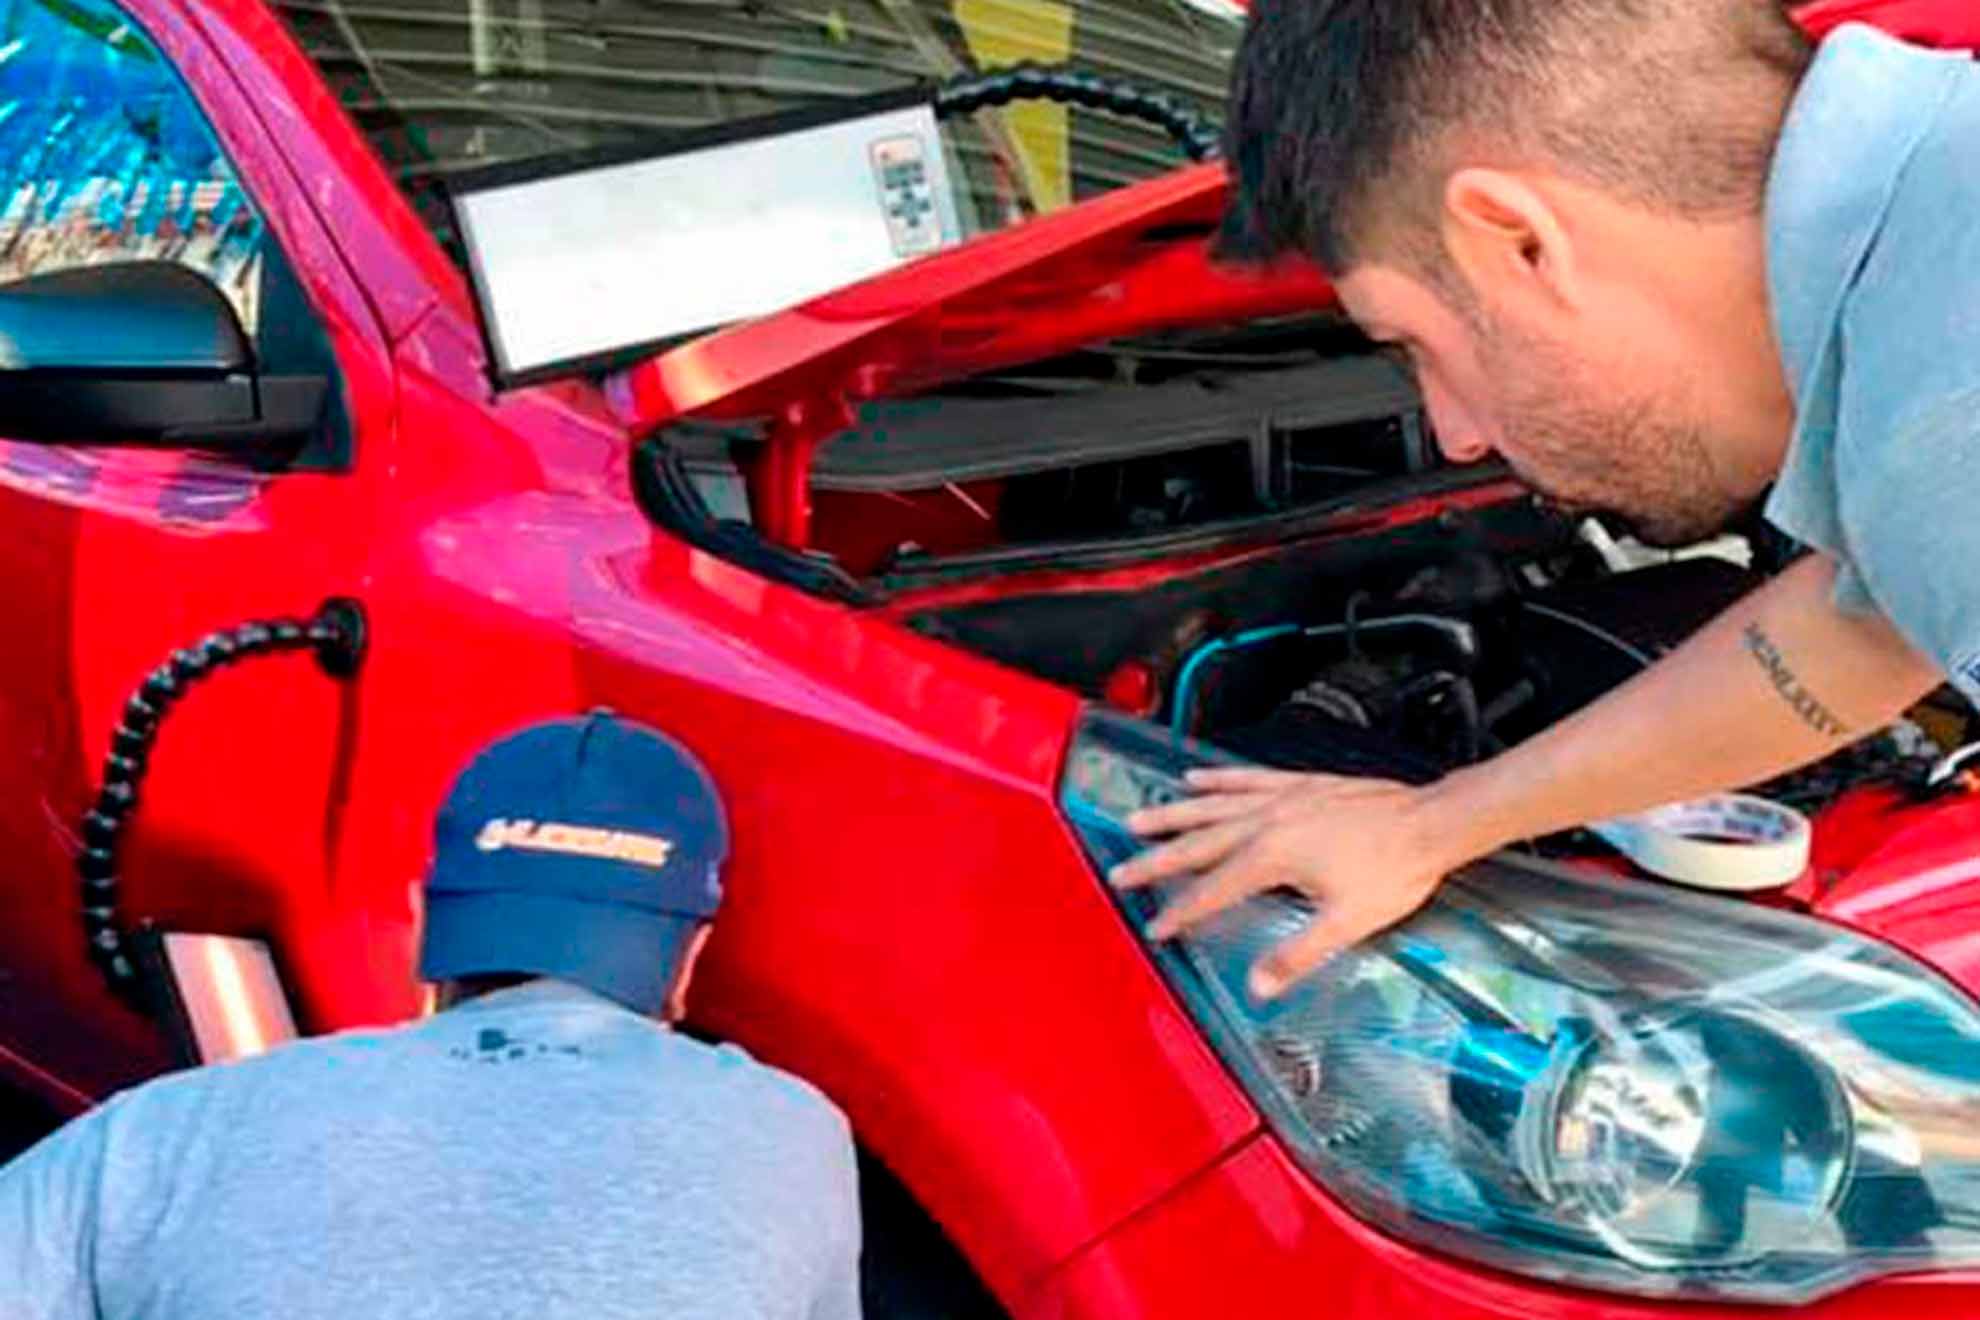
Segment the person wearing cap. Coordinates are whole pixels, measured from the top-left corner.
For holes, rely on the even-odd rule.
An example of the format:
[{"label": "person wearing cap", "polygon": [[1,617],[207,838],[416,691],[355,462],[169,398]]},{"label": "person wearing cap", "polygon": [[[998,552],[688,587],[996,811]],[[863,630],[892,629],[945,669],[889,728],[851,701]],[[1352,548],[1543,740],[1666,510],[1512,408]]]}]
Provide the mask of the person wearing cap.
[{"label": "person wearing cap", "polygon": [[719,904],[727,825],[711,779],[688,752],[659,734],[603,713],[534,726],[492,745],[461,774],[438,817],[422,934],[421,974],[439,984],[440,1013],[411,1026],[309,1039],[249,1060],[171,1075],[119,1095],[0,1170],[0,1315],[57,1320],[367,1317],[702,1317],[831,1320],[858,1315],[859,1218],[853,1145],[846,1120],[818,1091],[733,1047],[701,1044],[671,1030]]}]

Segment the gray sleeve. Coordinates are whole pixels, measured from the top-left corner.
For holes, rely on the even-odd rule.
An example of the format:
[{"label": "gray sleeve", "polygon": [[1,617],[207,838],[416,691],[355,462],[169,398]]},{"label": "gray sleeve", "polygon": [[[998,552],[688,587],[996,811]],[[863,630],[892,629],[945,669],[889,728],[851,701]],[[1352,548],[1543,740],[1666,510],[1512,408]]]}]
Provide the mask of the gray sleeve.
[{"label": "gray sleeve", "polygon": [[1835,558],[1836,576],[1831,599],[1841,612],[1854,615],[1881,614],[1881,609],[1856,564],[1848,558]]},{"label": "gray sleeve", "polygon": [[1891,436],[1879,437],[1865,452],[1846,455],[1839,485],[1849,555],[1838,575],[1837,604],[1846,609],[1874,606],[1920,651],[1934,659],[1971,700],[1980,701],[1980,389],[1939,397],[1910,414]]},{"label": "gray sleeve", "polygon": [[832,1269],[825,1286],[811,1308],[809,1320],[861,1320],[859,1253],[856,1247],[852,1252],[841,1253],[832,1263]]},{"label": "gray sleeve", "polygon": [[861,1320],[860,1265],[862,1234],[856,1160],[849,1125],[834,1109],[834,1142],[830,1222],[835,1230],[828,1236],[830,1256],[825,1263],[824,1283],[811,1308],[809,1320]]},{"label": "gray sleeve", "polygon": [[76,1119],[0,1169],[0,1280],[4,1280],[9,1320],[98,1320],[94,1270],[97,1198],[102,1164],[105,1121],[103,1109]]}]

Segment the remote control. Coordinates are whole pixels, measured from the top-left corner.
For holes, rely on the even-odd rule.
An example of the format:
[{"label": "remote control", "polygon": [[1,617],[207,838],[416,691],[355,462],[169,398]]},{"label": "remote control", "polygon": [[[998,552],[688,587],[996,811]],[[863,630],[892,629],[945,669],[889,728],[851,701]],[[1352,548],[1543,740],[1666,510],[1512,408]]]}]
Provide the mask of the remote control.
[{"label": "remote control", "polygon": [[908,134],[883,139],[871,145],[870,152],[878,179],[882,207],[893,248],[902,257],[920,256],[941,246],[942,233],[922,140],[918,135]]}]

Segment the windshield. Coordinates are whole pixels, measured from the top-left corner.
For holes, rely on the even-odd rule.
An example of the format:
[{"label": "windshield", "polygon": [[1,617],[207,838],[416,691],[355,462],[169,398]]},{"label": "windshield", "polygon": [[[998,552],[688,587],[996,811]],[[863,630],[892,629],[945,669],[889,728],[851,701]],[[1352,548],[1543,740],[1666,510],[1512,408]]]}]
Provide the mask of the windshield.
[{"label": "windshield", "polygon": [[[449,173],[490,164],[564,155],[1018,63],[1067,63],[1167,91],[1218,117],[1244,12],[1229,0],[317,0],[275,5],[444,244],[459,258],[440,184]],[[985,112],[945,126],[966,237],[1172,169],[1182,161],[1175,145],[1156,129],[1085,110],[1038,102]]]}]

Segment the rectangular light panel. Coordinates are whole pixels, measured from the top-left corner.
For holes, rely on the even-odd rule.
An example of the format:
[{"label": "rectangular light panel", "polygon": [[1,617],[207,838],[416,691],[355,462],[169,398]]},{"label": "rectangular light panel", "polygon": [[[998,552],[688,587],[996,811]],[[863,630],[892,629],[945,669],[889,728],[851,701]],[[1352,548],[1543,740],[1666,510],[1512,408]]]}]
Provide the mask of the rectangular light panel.
[{"label": "rectangular light panel", "polygon": [[688,335],[791,306],[957,241],[957,207],[928,93],[918,89],[792,115],[720,126],[630,159],[592,156],[541,167],[525,162],[458,176],[450,186],[499,386],[621,363]]}]

